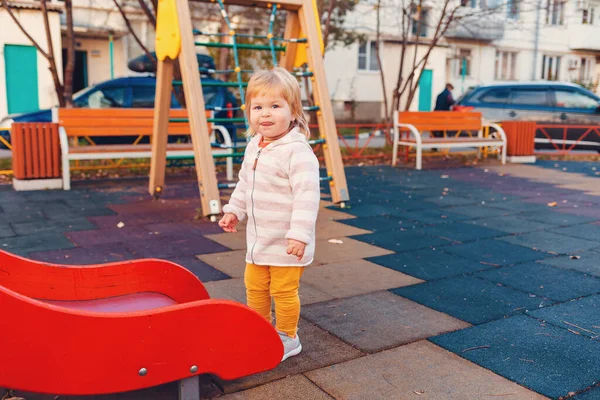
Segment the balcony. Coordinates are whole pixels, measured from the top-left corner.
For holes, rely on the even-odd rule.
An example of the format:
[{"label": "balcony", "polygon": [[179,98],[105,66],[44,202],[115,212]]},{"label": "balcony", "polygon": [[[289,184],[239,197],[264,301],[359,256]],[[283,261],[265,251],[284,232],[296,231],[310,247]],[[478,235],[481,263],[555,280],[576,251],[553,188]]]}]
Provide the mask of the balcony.
[{"label": "balcony", "polygon": [[446,32],[444,36],[447,38],[456,39],[484,41],[489,42],[504,38],[504,29],[505,21],[502,20],[499,15],[481,13],[477,13],[473,8],[461,8],[457,10],[455,19]]},{"label": "balcony", "polygon": [[568,40],[569,48],[573,50],[600,51],[600,26],[581,24],[568,24]]}]

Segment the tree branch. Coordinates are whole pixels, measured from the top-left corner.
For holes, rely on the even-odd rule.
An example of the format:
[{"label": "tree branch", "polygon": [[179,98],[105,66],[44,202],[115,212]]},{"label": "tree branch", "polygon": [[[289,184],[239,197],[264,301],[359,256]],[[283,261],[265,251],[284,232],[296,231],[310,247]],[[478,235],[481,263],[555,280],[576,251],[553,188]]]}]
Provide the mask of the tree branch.
[{"label": "tree branch", "polygon": [[156,69],[156,61],[155,57],[151,55],[151,54],[144,44],[141,41],[133,29],[133,28],[123,9],[119,4],[117,0],[113,0],[113,4],[114,3],[118,9],[134,39],[143,51],[147,57],[151,60]]},{"label": "tree branch", "polygon": [[145,2],[145,0],[138,0],[141,8],[146,15],[149,20],[156,30],[156,28],[157,23],[155,15]]},{"label": "tree branch", "polygon": [[47,59],[49,58],[48,54],[42,50],[38,43],[34,40],[32,36],[28,34],[28,33],[20,22],[14,14],[7,1],[7,0],[2,0],[2,5],[7,11],[9,15],[21,31],[41,54]]}]

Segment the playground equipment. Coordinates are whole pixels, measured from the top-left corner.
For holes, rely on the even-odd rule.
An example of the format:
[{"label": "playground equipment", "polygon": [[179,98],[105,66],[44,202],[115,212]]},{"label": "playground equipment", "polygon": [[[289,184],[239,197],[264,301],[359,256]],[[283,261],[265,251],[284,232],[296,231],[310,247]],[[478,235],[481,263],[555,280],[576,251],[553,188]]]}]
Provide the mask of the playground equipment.
[{"label": "playground equipment", "polygon": [[199,374],[210,373],[229,380],[271,369],[278,365],[283,355],[283,347],[276,331],[264,318],[246,306],[232,301],[211,299],[200,281],[188,270],[168,261],[149,259],[90,266],[66,266],[33,261],[0,250],[0,308],[7,324],[0,332],[0,352],[2,359],[0,370],[0,387],[31,392],[67,395],[82,395],[124,392],[180,380],[180,399],[199,399]]},{"label": "playground equipment", "polygon": [[[251,37],[269,40],[267,45],[252,45],[238,43],[237,38],[250,35],[239,34],[232,28],[222,0],[216,0],[229,29],[230,43],[194,42],[194,33],[199,34],[192,27],[188,0],[159,0],[157,22],[156,52],[158,60],[156,93],[149,191],[155,198],[162,193],[164,187],[167,138],[166,132],[169,122],[185,122],[189,121],[169,119],[169,108],[172,85],[183,85],[190,126],[203,216],[213,218],[222,211],[219,190],[208,135],[207,119],[202,111],[205,107],[195,46],[229,47],[234,50],[235,69],[226,71],[209,71],[220,73],[235,73],[238,81],[224,84],[238,88],[243,103],[245,84],[241,75],[252,71],[242,71],[239,65],[238,49],[266,50],[271,52],[273,65],[278,65],[277,53],[285,52],[280,61],[281,66],[291,71],[296,64],[307,62],[309,70],[296,75],[311,77],[315,106],[307,109],[316,113],[320,137],[322,143],[327,173],[325,180],[329,181],[333,202],[343,205],[349,198],[345,176],[331,103],[325,78],[325,73],[322,57],[322,43],[315,0],[280,0],[278,4],[264,0],[230,0],[227,5],[266,7],[271,9],[269,31],[267,35]],[[285,10],[287,14],[284,38],[275,37],[272,32],[277,9]],[[178,57],[181,68],[182,82],[173,82],[174,61]],[[287,45],[275,45],[275,42],[283,42]],[[302,31],[307,38],[299,38]],[[239,156],[238,152],[229,156]],[[221,124],[226,121],[214,121]],[[244,103],[239,109],[244,110]]]}]

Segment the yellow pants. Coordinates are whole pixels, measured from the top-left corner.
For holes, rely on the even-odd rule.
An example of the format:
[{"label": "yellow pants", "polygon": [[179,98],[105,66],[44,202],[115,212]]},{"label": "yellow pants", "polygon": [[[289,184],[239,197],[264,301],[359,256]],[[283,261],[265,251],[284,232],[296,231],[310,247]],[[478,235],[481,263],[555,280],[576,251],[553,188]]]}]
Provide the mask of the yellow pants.
[{"label": "yellow pants", "polygon": [[245,271],[245,280],[247,303],[250,308],[256,311],[272,324],[271,307],[271,301],[274,300],[275,306],[276,330],[295,338],[300,315],[300,301],[298,292],[300,279],[305,267],[282,267],[258,265],[247,263]]}]

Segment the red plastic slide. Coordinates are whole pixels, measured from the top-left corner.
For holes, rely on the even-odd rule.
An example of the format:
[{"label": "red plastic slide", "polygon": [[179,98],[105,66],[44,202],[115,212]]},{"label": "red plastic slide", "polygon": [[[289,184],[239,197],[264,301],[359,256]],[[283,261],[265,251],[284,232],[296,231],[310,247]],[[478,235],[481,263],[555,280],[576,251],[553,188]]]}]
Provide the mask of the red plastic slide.
[{"label": "red plastic slide", "polygon": [[67,395],[106,394],[140,389],[211,372],[226,381],[271,369],[278,365],[283,355],[283,348],[277,333],[271,325],[258,314],[244,305],[232,301],[211,299],[201,282],[185,268],[168,261],[149,259],[89,266],[66,266],[37,262],[0,251],[0,313],[3,322],[0,328],[0,387],[31,392]]}]

